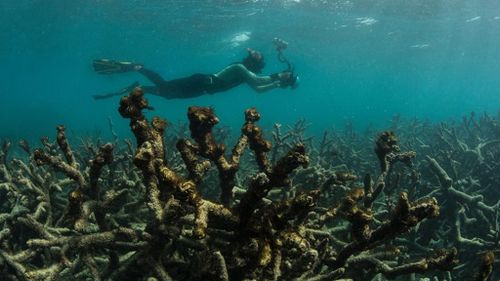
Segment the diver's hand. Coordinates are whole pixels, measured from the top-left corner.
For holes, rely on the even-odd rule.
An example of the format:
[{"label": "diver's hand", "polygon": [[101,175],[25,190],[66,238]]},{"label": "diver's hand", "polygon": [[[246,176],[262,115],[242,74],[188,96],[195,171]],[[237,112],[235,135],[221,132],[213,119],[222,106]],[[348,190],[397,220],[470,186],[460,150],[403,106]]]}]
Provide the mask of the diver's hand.
[{"label": "diver's hand", "polygon": [[282,71],[284,72],[275,73],[270,75],[270,76],[272,80],[278,87],[285,88],[290,87],[294,88],[297,80],[297,76],[295,75],[290,71]]},{"label": "diver's hand", "polygon": [[295,76],[292,72],[288,71],[285,71],[278,74],[279,75],[280,87],[283,88],[291,87],[294,88],[297,80],[297,76]]}]

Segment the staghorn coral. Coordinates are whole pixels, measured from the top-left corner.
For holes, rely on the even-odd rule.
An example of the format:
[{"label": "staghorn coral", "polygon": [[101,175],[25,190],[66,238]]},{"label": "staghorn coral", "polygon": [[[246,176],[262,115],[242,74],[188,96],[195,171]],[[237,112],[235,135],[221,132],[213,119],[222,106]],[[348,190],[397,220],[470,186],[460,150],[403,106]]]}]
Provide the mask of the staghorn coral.
[{"label": "staghorn coral", "polygon": [[[414,252],[429,252],[431,248],[438,246],[458,247],[462,262],[461,266],[446,275],[440,274],[433,276],[437,280],[471,280],[476,277],[470,277],[469,271],[480,258],[476,253],[494,249],[498,243],[498,199],[500,195],[491,187],[499,185],[497,174],[491,171],[498,166],[500,148],[496,126],[498,120],[486,114],[477,120],[477,115],[464,117],[462,123],[443,123],[436,126],[414,119],[407,123],[397,119],[398,124],[393,126],[404,141],[401,145],[417,152],[417,156],[412,158],[413,165],[407,171],[394,167],[386,179],[386,186],[374,202],[374,208],[383,204],[389,208],[394,208],[394,195],[400,190],[408,192],[410,198],[422,198],[434,195],[440,203],[442,212],[438,220],[429,221],[426,225],[435,231],[418,230],[410,232],[408,239],[395,239],[399,242],[404,243]],[[349,151],[364,151],[371,141],[367,138],[364,142],[354,143],[345,149]],[[373,192],[371,177],[365,177],[365,193]],[[362,167],[356,161],[346,162],[347,167],[355,171]],[[364,168],[373,172],[378,168],[372,165]],[[320,171],[328,166],[323,164],[315,170]],[[318,143],[332,143],[331,138]],[[492,279],[498,278],[493,270]],[[326,184],[329,180],[324,180],[318,184]],[[328,136],[340,136],[331,132]],[[384,211],[379,211],[381,215]]]},{"label": "staghorn coral", "polygon": [[[224,157],[225,147],[216,143],[212,134],[212,127],[219,122],[211,108],[191,107],[188,111],[191,133],[196,145],[184,140],[177,146],[182,152],[190,176],[197,180],[183,179],[164,166],[164,159],[157,158],[156,163],[160,168],[146,170],[142,169],[144,173],[157,172],[159,181],[152,184],[152,187],[165,185],[165,190],[174,190],[172,194],[195,208],[193,237],[197,239],[210,239],[206,232],[211,224],[215,226],[222,219],[226,220],[224,228],[240,238],[226,260],[236,261],[221,267],[235,280],[243,279],[276,280],[283,276],[294,277],[293,273],[282,273],[283,260],[290,258],[288,249],[283,248],[284,243],[299,236],[301,241],[307,241],[301,229],[307,215],[314,210],[320,193],[316,190],[284,201],[265,205],[262,201],[272,188],[289,185],[288,175],[300,165],[306,166],[309,161],[303,145],[299,144],[285,155],[271,168],[266,156],[271,146],[269,142],[265,141],[259,128],[254,124],[260,117],[255,109],[246,110],[246,122],[243,127],[242,134],[233,151],[233,164],[237,165],[242,149],[247,141],[254,152],[260,173],[251,180],[249,188],[242,195],[239,203],[232,210],[199,197],[196,184],[203,175],[197,165],[208,166],[197,161],[196,156],[207,158],[217,165],[223,193],[227,185],[225,174],[231,165]],[[331,266],[336,273],[344,265],[348,257],[374,246],[382,240],[406,231],[425,218],[435,216],[438,208],[435,200],[424,200],[410,204],[404,192],[392,219],[382,225],[372,233],[371,238],[361,243],[357,242],[342,249]],[[153,146],[164,147],[158,143],[147,145],[147,141],[141,144],[144,135],[155,135],[146,133],[149,128],[136,130],[138,120],[143,127],[146,123],[141,119],[134,120],[133,115],[120,110],[123,116],[131,118],[131,127],[136,135],[139,147],[136,158],[141,154],[141,149]],[[122,108],[125,103],[134,113],[141,108],[147,108],[147,102],[141,98],[141,89],[135,89],[131,95],[122,99]],[[413,154],[392,154],[382,159],[387,167],[399,160],[407,163]],[[313,243],[308,242],[300,248],[303,253],[311,253]],[[175,190],[186,191],[189,196],[179,196]],[[228,196],[222,196],[226,206],[230,206],[227,201]],[[155,157],[140,157],[152,162]],[[239,223],[236,228],[226,221]],[[137,105],[134,107],[129,101],[134,99]],[[227,254],[223,249],[218,249],[222,255]],[[452,265],[454,258],[446,260]],[[146,179],[155,175],[145,175]],[[157,204],[161,204],[161,199],[157,199]],[[442,268],[450,268],[441,264]],[[142,161],[136,164],[144,165]],[[314,242],[318,240],[311,237]],[[214,219],[209,216],[219,217]]]},{"label": "staghorn coral", "polygon": [[[487,198],[469,195],[475,189],[474,180],[457,178],[440,165],[446,154],[423,147],[427,160],[418,158],[415,152],[400,145],[395,134],[390,132],[381,133],[375,142],[376,158],[371,157],[371,144],[352,132],[343,137],[337,134],[325,134],[317,150],[309,138],[304,137],[305,122],[298,122],[287,141],[275,131],[275,138],[282,138],[278,149],[265,139],[265,131],[257,125],[260,115],[255,108],[247,109],[241,131],[230,154],[216,136],[218,120],[212,108],[189,107],[188,116],[192,140],[187,139],[184,131],[173,140],[165,137],[167,122],[159,117],[147,118],[144,110],[152,109],[139,87],[120,100],[119,113],[130,122],[137,145],[127,142],[120,148],[116,134],[114,144],[95,145],[87,141],[81,150],[72,150],[63,127],[58,127],[55,144],[47,138],[42,139],[43,148],[32,151],[27,143],[22,144],[22,150],[30,155],[26,160],[8,159],[10,145],[6,144],[1,154],[0,175],[0,274],[4,280],[293,280],[383,280],[387,279],[414,280],[419,276],[433,276],[435,280],[449,280],[456,267],[459,244],[434,242],[437,237],[468,231],[470,220],[486,220],[492,230],[496,229],[497,205],[486,202]],[[339,144],[350,159],[363,159],[331,166],[331,147]],[[487,253],[476,275],[479,281],[492,276],[493,257]],[[200,186],[206,181],[220,193],[219,201],[202,196]],[[495,247],[495,237],[466,243],[473,250]],[[484,164],[494,157],[494,140],[481,147]],[[467,141],[479,141],[486,130],[479,130]],[[406,132],[413,145],[424,141]],[[415,181],[415,170],[422,170],[422,179]],[[437,178],[441,188],[428,188]],[[246,187],[241,188],[243,181],[237,177],[248,178]],[[454,231],[445,231],[451,220]],[[450,198],[456,198],[455,206],[450,206]],[[252,154],[243,153],[248,146]],[[448,208],[439,208],[437,201]],[[177,151],[167,150],[175,145]]]}]

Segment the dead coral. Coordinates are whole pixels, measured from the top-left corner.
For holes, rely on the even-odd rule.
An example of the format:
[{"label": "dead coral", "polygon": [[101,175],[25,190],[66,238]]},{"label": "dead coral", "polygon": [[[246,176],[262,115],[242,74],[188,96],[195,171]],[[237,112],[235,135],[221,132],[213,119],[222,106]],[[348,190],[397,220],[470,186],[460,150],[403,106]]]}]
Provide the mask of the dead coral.
[{"label": "dead coral", "polygon": [[[188,168],[191,180],[181,178],[165,166],[164,159],[156,157],[140,157],[158,165],[156,169],[142,169],[146,179],[156,177],[160,180],[151,184],[179,199],[195,208],[193,237],[209,241],[215,237],[206,236],[208,229],[221,227],[233,233],[237,242],[233,246],[231,251],[219,249],[228,264],[218,267],[227,269],[230,278],[237,280],[242,279],[278,280],[282,278],[298,278],[305,272],[286,272],[284,265],[288,263],[294,264],[309,256],[313,259],[306,263],[316,265],[316,271],[322,263],[313,249],[324,241],[308,235],[301,230],[309,215],[313,211],[320,194],[317,190],[287,200],[266,205],[263,200],[273,187],[281,187],[290,185],[288,175],[298,167],[307,165],[309,161],[302,144],[297,145],[271,167],[266,154],[272,146],[264,139],[260,128],[254,124],[261,117],[255,109],[247,110],[241,137],[234,149],[230,162],[225,158],[225,145],[216,143],[212,134],[212,129],[219,121],[211,108],[191,107],[188,111],[191,134],[196,144],[183,140],[178,145]],[[364,239],[359,234],[353,243],[347,244],[337,253],[333,251],[323,253],[322,257],[335,260],[329,263],[332,272],[339,272],[349,257],[375,247],[384,241],[407,231],[418,224],[422,219],[435,217],[439,211],[435,199],[421,200],[413,203],[409,202],[407,195],[403,193],[391,219],[384,223],[374,230],[365,229]],[[252,179],[249,187],[233,210],[200,198],[196,185],[204,175],[200,172],[208,166],[196,158],[202,157],[214,162],[219,172],[222,189],[231,190],[232,178],[237,170],[238,160],[247,141],[254,152],[260,172]],[[380,162],[385,168],[378,182],[381,186],[390,166],[399,161],[409,164],[415,153],[402,153],[393,148],[381,155]],[[120,110],[123,116],[131,119],[131,127],[136,135],[139,146],[136,159],[149,141],[143,137],[151,129],[143,119],[134,120],[133,114],[127,114]],[[135,98],[137,106],[131,108],[133,113],[142,108],[147,108],[147,102],[141,96],[140,89],[136,89],[130,96],[122,99],[122,103],[130,107],[130,100]],[[360,216],[352,212],[351,220],[354,226],[359,225]],[[231,223],[219,224],[224,218],[228,221],[238,222],[238,229]],[[226,206],[231,206],[228,195],[221,197]],[[368,226],[371,220],[369,215],[361,225]],[[164,206],[161,197],[155,196],[160,207]],[[441,267],[437,266],[431,268],[450,268],[452,263],[446,266],[440,262]],[[140,130],[136,130],[138,120],[145,128]],[[156,142],[156,146],[164,148],[162,144]],[[299,247],[292,252],[290,247]],[[290,254],[298,250],[301,254]],[[165,209],[154,207],[160,212]],[[295,240],[301,242],[295,246]]]},{"label": "dead coral", "polygon": [[[382,133],[375,143],[379,162],[369,160],[371,144],[345,153],[353,156],[361,167],[378,167],[382,169],[361,170],[362,177],[353,169],[334,170],[328,162],[330,147],[336,142],[323,138],[323,149],[314,149],[314,154],[323,153],[321,162],[310,158],[305,143],[311,143],[311,138],[304,137],[305,121],[291,128],[290,143],[276,130],[274,139],[280,139],[279,148],[273,147],[257,123],[261,116],[255,108],[247,109],[241,131],[231,152],[215,137],[214,130],[219,121],[213,109],[204,107],[189,107],[188,114],[191,141],[184,135],[176,138],[177,156],[165,145],[173,141],[164,138],[168,123],[159,117],[147,118],[144,111],[152,109],[139,87],[120,100],[119,113],[128,120],[136,141],[136,147],[129,141],[124,150],[116,144],[94,145],[86,141],[82,150],[72,150],[63,127],[59,127],[55,144],[43,138],[43,148],[35,150],[30,159],[8,161],[9,144],[4,146],[0,166],[0,192],[10,195],[0,197],[0,274],[7,280],[66,280],[70,279],[115,280],[258,280],[380,280],[415,274],[436,274],[453,269],[458,263],[456,250],[425,244],[418,252],[414,250],[419,241],[401,239],[403,235],[431,235],[427,221],[434,221],[442,211],[434,197],[437,193],[414,195],[418,190],[399,190],[408,183],[403,176],[396,183],[390,182],[392,173],[402,167],[415,167],[416,152],[399,147],[395,133]],[[198,188],[212,172],[216,172],[221,195],[219,201],[205,199]],[[254,175],[242,174],[240,168],[247,145],[251,149],[256,169]],[[360,138],[351,131],[341,147],[347,149],[349,143],[361,143]],[[246,188],[235,187],[237,176],[250,177]],[[481,206],[473,202],[462,202],[491,215],[490,205]],[[308,172],[317,173],[319,179],[302,182]],[[443,186],[443,191],[449,192],[456,182],[451,180],[452,184]],[[435,166],[445,184],[451,181]],[[491,267],[485,267],[481,276],[488,275]],[[394,188],[384,190],[389,182]]]}]

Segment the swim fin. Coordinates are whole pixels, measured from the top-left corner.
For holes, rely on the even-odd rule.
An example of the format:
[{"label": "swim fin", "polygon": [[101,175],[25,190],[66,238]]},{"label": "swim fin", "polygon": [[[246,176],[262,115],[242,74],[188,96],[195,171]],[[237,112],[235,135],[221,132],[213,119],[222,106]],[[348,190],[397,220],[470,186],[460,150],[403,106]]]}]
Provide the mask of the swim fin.
[{"label": "swim fin", "polygon": [[116,96],[124,95],[129,93],[130,92],[136,87],[140,86],[139,82],[136,81],[130,85],[122,89],[117,92],[99,95],[93,95],[94,100],[97,100],[110,98]]},{"label": "swim fin", "polygon": [[141,66],[142,65],[136,63],[125,61],[118,61],[107,59],[97,59],[93,61],[93,67],[95,71],[99,74],[107,74],[122,73],[136,70],[137,68]]}]

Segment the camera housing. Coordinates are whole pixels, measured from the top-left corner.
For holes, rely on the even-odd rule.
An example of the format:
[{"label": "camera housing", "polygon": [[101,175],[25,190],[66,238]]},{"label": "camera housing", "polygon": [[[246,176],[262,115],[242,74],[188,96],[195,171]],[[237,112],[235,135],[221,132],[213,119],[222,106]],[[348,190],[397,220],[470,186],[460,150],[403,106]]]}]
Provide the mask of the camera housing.
[{"label": "camera housing", "polygon": [[275,45],[278,51],[281,51],[286,49],[288,45],[288,42],[287,42],[282,39],[275,37],[273,40],[273,42]]}]

